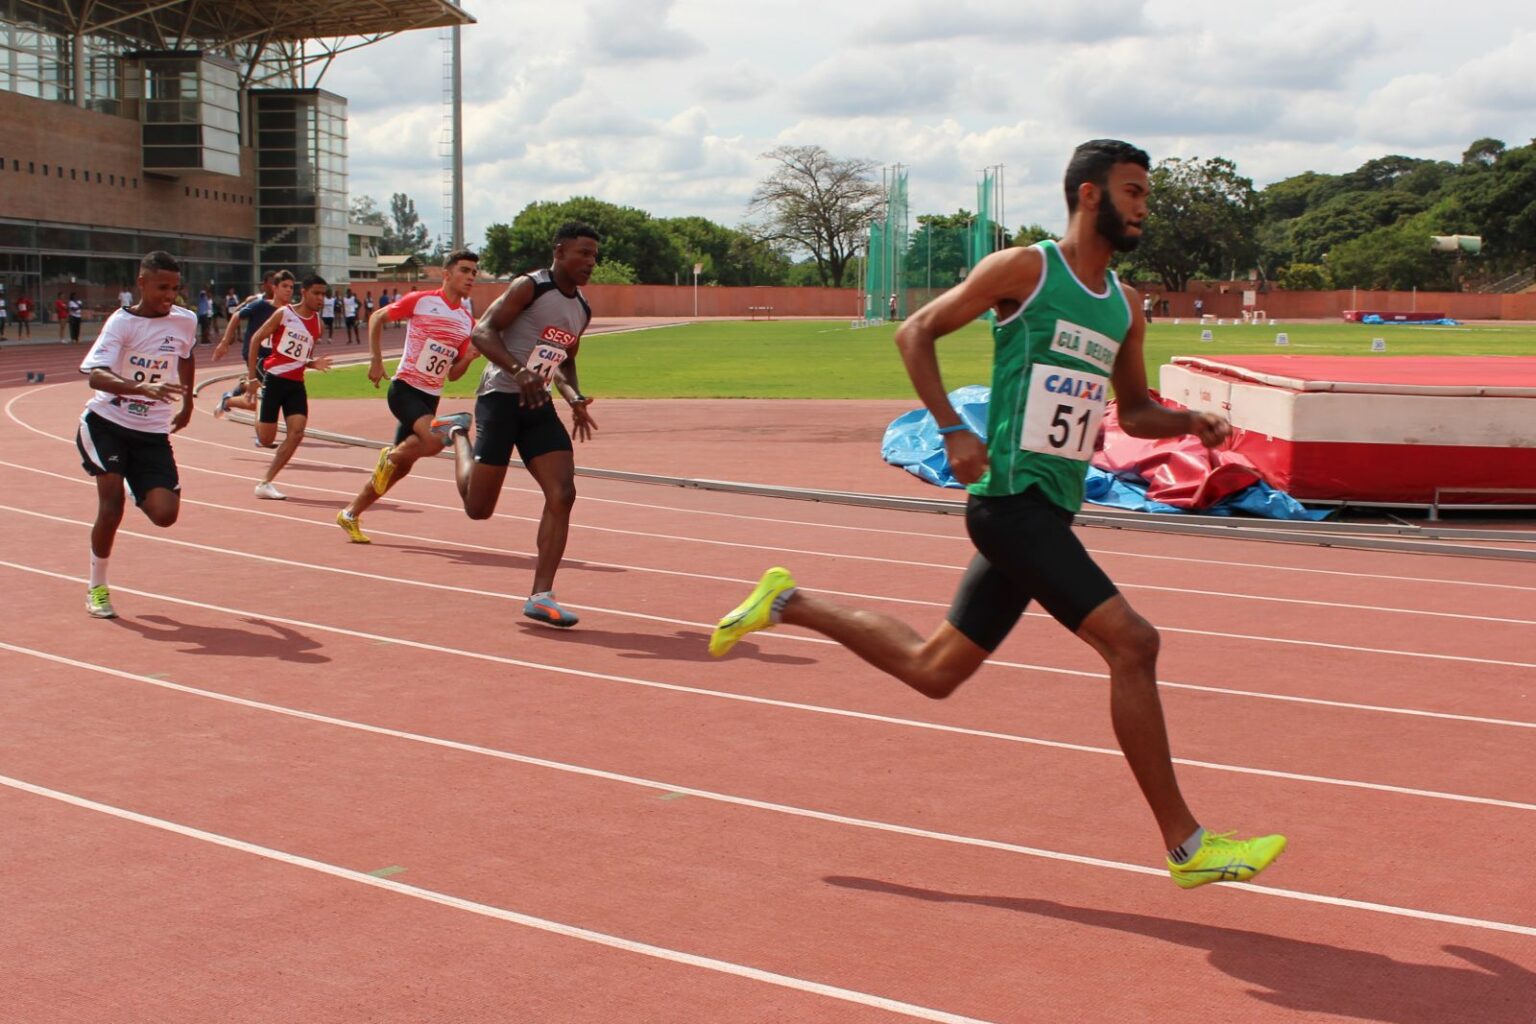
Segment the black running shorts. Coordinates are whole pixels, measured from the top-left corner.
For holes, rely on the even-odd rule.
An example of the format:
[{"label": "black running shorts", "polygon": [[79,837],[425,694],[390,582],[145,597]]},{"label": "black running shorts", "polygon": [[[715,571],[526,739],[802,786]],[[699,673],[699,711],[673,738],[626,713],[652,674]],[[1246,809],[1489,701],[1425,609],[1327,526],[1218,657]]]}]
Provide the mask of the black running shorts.
[{"label": "black running shorts", "polygon": [[970,496],[966,514],[967,530],[978,552],[963,577],[946,619],[967,638],[989,652],[997,649],[1033,599],[1074,634],[1089,614],[1119,592],[1072,531],[1073,514],[1047,500],[1034,488],[1020,494],[1000,497]]},{"label": "black running shorts", "polygon": [[278,423],[280,412],[283,419],[294,416],[308,416],[307,391],[303,380],[294,380],[274,374],[267,374],[263,385],[260,402],[259,421],[263,423]]},{"label": "black running shorts", "polygon": [[474,451],[476,462],[503,467],[509,464],[514,445],[525,464],[541,455],[557,451],[573,451],[573,446],[568,432],[551,400],[534,409],[524,408],[519,395],[496,391],[479,395],[475,408],[476,438]]},{"label": "black running shorts", "polygon": [[122,475],[137,506],[152,488],[162,487],[179,493],[179,476],[168,434],[140,431],[122,426],[93,412],[87,412],[77,431],[76,441],[85,471],[94,477],[109,473]]},{"label": "black running shorts", "polygon": [[440,402],[440,396],[428,394],[396,378],[391,382],[387,394],[388,407],[398,422],[394,443],[398,445],[414,434],[414,424],[423,416],[434,417]]}]

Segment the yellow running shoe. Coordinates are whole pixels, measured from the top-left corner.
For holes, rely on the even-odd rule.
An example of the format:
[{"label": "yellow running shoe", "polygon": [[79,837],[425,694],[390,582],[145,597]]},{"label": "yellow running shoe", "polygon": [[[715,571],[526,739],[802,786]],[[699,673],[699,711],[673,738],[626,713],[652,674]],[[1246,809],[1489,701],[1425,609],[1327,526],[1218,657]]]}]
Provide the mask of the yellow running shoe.
[{"label": "yellow running shoe", "polygon": [[381,496],[385,494],[393,478],[396,468],[390,457],[393,449],[391,445],[381,449],[380,456],[372,475],[372,485],[375,493]]},{"label": "yellow running shoe", "polygon": [[1241,840],[1232,839],[1236,832],[1214,833],[1207,831],[1203,836],[1200,849],[1183,864],[1168,863],[1170,874],[1179,887],[1189,889],[1213,882],[1250,880],[1276,859],[1288,844],[1284,835],[1270,835]]},{"label": "yellow running shoe", "polygon": [[346,533],[351,543],[360,544],[371,544],[371,539],[360,530],[360,518],[350,517],[342,510],[336,515],[336,522]]},{"label": "yellow running shoe", "polygon": [[796,587],[796,582],[786,568],[774,567],[766,571],[758,584],[745,601],[720,620],[709,641],[709,653],[716,657],[724,656],[745,634],[771,627],[777,623],[773,615],[773,601],[783,593]]}]

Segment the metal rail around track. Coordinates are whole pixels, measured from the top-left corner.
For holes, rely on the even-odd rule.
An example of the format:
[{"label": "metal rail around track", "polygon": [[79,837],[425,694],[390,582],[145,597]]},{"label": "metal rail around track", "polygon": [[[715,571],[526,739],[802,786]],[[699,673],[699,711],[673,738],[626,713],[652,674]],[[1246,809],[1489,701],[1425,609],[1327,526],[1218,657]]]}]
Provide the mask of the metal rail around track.
[{"label": "metal rail around track", "polygon": [[[1092,508],[1080,512],[1075,522],[1085,527],[1362,550],[1373,550],[1536,562],[1536,531],[1454,528],[1397,523],[1380,524],[1258,520],[1194,515],[1176,516]],[[681,477],[577,466],[577,476],[631,483],[942,515],[963,515],[963,500],[910,497],[801,488],[744,482]],[[360,447],[383,448],[387,442],[310,428],[305,435]],[[199,383],[198,391],[224,380],[232,379],[240,374],[223,374]],[[228,414],[234,422],[254,423],[254,417],[238,409]],[[510,464],[522,466],[521,460],[513,459]]]}]

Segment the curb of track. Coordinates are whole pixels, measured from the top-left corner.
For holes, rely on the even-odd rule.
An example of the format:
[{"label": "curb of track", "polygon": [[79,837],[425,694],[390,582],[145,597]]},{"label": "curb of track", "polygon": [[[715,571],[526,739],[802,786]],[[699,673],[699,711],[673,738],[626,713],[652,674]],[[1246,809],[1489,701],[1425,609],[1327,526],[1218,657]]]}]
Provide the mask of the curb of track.
[{"label": "curb of track", "polygon": [[[1173,519],[1165,515],[1097,509],[1078,513],[1077,522],[1086,527],[1329,547],[1536,562],[1536,532],[1420,527],[1409,524],[1364,524],[1235,520],[1231,518],[1191,515]],[[576,476],[623,482],[944,515],[962,515],[966,509],[963,501],[811,489],[745,482],[669,476],[576,466]],[[359,447],[383,449],[387,442],[309,427],[307,436]],[[199,382],[195,393],[215,384],[242,375],[238,372],[218,374]],[[238,409],[226,415],[235,422],[254,424],[253,416]],[[1478,541],[1532,545],[1528,548],[1496,546]],[[362,359],[336,363],[340,366],[359,365]],[[523,467],[522,461],[514,458],[509,464]]]}]

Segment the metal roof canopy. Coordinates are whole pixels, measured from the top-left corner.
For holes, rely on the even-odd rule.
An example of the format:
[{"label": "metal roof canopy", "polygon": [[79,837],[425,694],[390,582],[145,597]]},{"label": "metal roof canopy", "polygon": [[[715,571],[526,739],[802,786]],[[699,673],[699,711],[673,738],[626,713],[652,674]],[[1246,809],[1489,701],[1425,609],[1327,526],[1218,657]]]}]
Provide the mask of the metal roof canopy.
[{"label": "metal roof canopy", "polygon": [[[12,14],[45,30],[65,35],[110,34],[131,40],[141,48],[165,50],[227,50],[245,69],[242,86],[258,85],[279,77],[298,87],[316,86],[335,56],[405,31],[470,24],[475,20],[452,0],[269,0],[16,0]],[[312,82],[303,80],[303,71],[317,63],[324,65]]]}]

